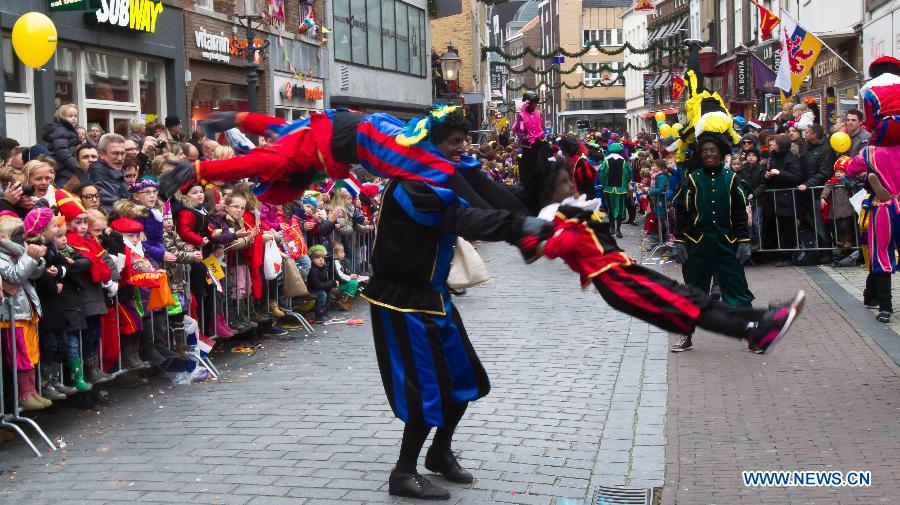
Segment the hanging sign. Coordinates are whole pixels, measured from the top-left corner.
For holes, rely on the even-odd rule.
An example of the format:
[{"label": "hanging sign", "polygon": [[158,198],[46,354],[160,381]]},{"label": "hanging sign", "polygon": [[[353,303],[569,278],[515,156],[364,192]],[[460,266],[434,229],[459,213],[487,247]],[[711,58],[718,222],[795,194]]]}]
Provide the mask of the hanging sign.
[{"label": "hanging sign", "polygon": [[95,12],[96,21],[101,24],[123,27],[127,27],[132,30],[155,33],[157,17],[164,11],[163,3],[150,0],[100,0],[100,7]]}]

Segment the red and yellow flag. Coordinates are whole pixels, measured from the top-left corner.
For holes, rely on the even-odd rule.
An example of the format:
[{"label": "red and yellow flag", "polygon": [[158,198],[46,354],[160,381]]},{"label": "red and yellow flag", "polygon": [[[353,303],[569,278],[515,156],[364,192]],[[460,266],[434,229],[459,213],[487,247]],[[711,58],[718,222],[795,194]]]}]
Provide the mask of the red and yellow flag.
[{"label": "red and yellow flag", "polygon": [[772,33],[775,28],[780,22],[780,18],[754,0],[748,0],[759,9],[760,36],[760,41],[766,40],[772,37]]},{"label": "red and yellow flag", "polygon": [[683,78],[679,75],[674,75],[672,81],[672,99],[675,100],[679,99],[683,93],[686,87],[686,84]]}]

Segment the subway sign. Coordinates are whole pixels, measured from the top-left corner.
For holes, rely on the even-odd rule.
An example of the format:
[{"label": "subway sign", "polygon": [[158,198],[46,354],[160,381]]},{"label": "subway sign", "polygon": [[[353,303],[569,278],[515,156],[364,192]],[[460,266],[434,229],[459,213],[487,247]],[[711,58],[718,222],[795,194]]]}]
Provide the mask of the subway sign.
[{"label": "subway sign", "polygon": [[157,17],[164,11],[163,3],[152,0],[99,0],[99,6],[94,13],[97,23],[126,28],[136,31],[155,33],[157,25]]}]

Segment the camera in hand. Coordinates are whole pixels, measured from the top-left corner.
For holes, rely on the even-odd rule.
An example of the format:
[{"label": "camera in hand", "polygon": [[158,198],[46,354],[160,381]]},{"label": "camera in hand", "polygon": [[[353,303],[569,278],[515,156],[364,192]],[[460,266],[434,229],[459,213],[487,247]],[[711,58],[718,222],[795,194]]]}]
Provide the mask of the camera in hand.
[{"label": "camera in hand", "polygon": [[156,140],[156,147],[159,149],[165,146],[166,142],[166,140],[164,139],[160,139]]},{"label": "camera in hand", "polygon": [[34,196],[36,192],[36,190],[33,185],[27,184],[22,184],[21,188],[22,190],[22,196]]}]

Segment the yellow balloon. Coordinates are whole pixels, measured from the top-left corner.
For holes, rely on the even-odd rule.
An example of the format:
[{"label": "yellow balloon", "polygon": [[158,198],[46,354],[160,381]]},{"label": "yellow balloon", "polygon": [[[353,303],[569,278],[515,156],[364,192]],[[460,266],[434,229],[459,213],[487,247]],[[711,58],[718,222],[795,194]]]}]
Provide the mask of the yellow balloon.
[{"label": "yellow balloon", "polygon": [[850,137],[847,133],[843,132],[837,132],[831,135],[830,144],[833,150],[839,153],[845,153],[850,149],[852,142]]},{"label": "yellow balloon", "polygon": [[30,12],[21,16],[15,23],[12,30],[12,44],[18,58],[26,65],[33,68],[39,68],[46,64],[54,54],[57,44],[57,31],[54,24],[50,18],[40,12]]},{"label": "yellow balloon", "polygon": [[655,114],[655,118],[657,122],[664,121],[666,120],[666,114],[662,111],[657,111]]},{"label": "yellow balloon", "polygon": [[672,128],[676,133],[681,131],[680,130],[684,127],[683,126],[681,123],[674,123],[676,124],[672,125]]},{"label": "yellow balloon", "polygon": [[667,124],[663,124],[659,129],[659,133],[662,137],[667,138],[669,138],[673,133],[672,127]]}]

